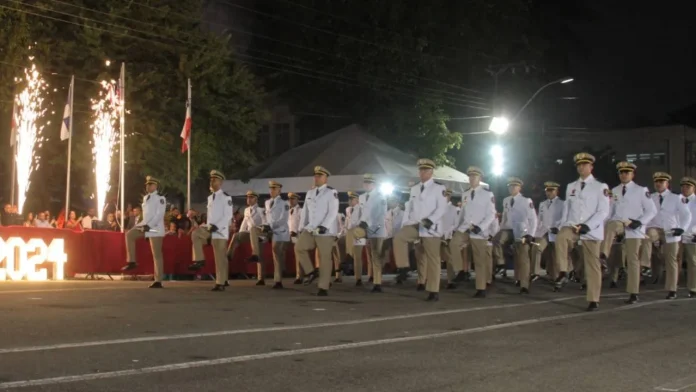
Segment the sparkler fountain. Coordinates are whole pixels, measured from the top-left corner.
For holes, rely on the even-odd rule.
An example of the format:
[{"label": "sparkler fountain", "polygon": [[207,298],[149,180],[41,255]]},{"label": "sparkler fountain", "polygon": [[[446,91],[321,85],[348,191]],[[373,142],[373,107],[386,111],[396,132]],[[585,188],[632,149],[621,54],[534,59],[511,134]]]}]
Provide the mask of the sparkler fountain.
[{"label": "sparkler fountain", "polygon": [[98,100],[92,100],[92,106],[94,121],[91,127],[93,131],[93,156],[95,165],[94,168],[96,183],[97,194],[96,196],[99,209],[99,220],[103,220],[103,206],[105,205],[107,193],[110,189],[110,182],[113,150],[118,134],[117,124],[119,120],[121,102],[116,91],[116,85],[115,81],[108,82],[102,81]]},{"label": "sparkler fountain", "polygon": [[[35,150],[40,147],[43,140],[42,133],[44,126],[40,121],[47,109],[43,108],[43,96],[48,86],[34,63],[30,68],[24,70],[24,78],[25,88],[15,98],[16,113],[14,120],[16,128],[16,153],[15,157],[17,176],[18,200],[17,204],[19,213],[23,215],[23,209],[30,184],[30,177],[33,171],[39,167],[39,158]],[[21,78],[15,80],[21,83]],[[30,57],[30,62],[34,57]]]}]

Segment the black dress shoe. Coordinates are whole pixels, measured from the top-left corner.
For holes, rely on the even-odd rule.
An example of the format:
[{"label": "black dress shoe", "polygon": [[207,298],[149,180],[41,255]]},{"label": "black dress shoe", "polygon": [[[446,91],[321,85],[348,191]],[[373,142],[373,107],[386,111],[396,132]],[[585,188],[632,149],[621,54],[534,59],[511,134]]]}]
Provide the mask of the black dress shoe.
[{"label": "black dress shoe", "polygon": [[580,288],[581,291],[586,291],[587,287],[587,285],[583,283]]},{"label": "black dress shoe", "polygon": [[128,262],[121,270],[123,271],[127,271],[132,270],[137,268],[137,263],[135,262]]},{"label": "black dress shoe", "polygon": [[226,287],[229,287],[230,285],[228,281],[227,280],[224,282],[224,286]]},{"label": "black dress shoe", "polygon": [[193,263],[189,265],[188,270],[195,271],[199,270],[203,268],[205,264],[205,261],[194,261]]},{"label": "black dress shoe", "polygon": [[615,281],[611,281],[609,288],[611,289],[618,288],[617,283]]},{"label": "black dress shoe", "polygon": [[225,286],[223,285],[217,285],[217,283],[211,291],[225,291]]},{"label": "black dress shoe", "polygon": [[160,282],[156,282],[152,283],[149,287],[150,288],[163,288],[162,283]]},{"label": "black dress shoe", "polygon": [[300,278],[296,278],[293,282],[293,284],[297,285],[302,284],[302,279]]},{"label": "black dress shoe", "polygon": [[265,280],[263,279],[261,279],[257,281],[256,286],[265,286]]},{"label": "black dress shoe", "polygon": [[328,296],[328,291],[324,289],[319,289],[317,293],[317,296]]},{"label": "black dress shoe", "polygon": [[692,291],[690,291],[688,295],[688,298],[696,298],[696,292]]},{"label": "black dress shoe", "polygon": [[667,300],[676,299],[677,297],[677,296],[676,292],[672,291],[670,291],[666,297]]},{"label": "black dress shoe", "polygon": [[453,280],[452,282],[455,283],[460,283],[468,280],[469,279],[468,272],[462,271],[460,271]]},{"label": "black dress shoe", "polygon": [[383,292],[381,286],[382,285],[377,284],[375,285],[374,285],[371,291],[371,293],[381,293]]},{"label": "black dress shoe", "polygon": [[486,291],[484,290],[477,290],[475,294],[472,296],[475,298],[485,298],[486,296]]},{"label": "black dress shoe", "polygon": [[373,282],[373,278],[371,275],[368,280],[368,283],[372,283]]},{"label": "black dress shoe", "polygon": [[272,289],[282,289],[284,288],[282,283],[280,282],[276,282],[272,287]]},{"label": "black dress shoe", "polygon": [[631,294],[627,300],[624,302],[627,304],[634,304],[638,302],[638,296],[635,294]]},{"label": "black dress shoe", "polygon": [[363,285],[362,280],[356,280],[355,285],[357,287],[362,287]]},{"label": "black dress shoe", "polygon": [[423,284],[418,284],[417,287],[417,291],[425,291],[425,285]]},{"label": "black dress shoe", "polygon": [[457,288],[457,285],[453,283],[448,283],[446,286],[446,290],[453,290]]},{"label": "black dress shoe", "polygon": [[430,302],[435,302],[439,301],[439,294],[437,293],[429,293],[425,301]]},{"label": "black dress shoe", "polygon": [[318,269],[314,269],[313,271],[306,275],[306,279],[303,284],[305,285],[309,285],[310,284],[316,279],[319,277]]},{"label": "black dress shoe", "polygon": [[599,307],[597,302],[590,302],[586,310],[587,311],[594,311],[598,310]]},{"label": "black dress shoe", "polygon": [[333,281],[333,283],[341,283],[343,282],[341,277],[336,277]]},{"label": "black dress shoe", "polygon": [[518,287],[520,287],[521,283],[519,280],[516,280],[515,282],[515,286]]},{"label": "black dress shoe", "polygon": [[527,288],[521,288],[520,290],[520,294],[529,294],[529,289]]}]

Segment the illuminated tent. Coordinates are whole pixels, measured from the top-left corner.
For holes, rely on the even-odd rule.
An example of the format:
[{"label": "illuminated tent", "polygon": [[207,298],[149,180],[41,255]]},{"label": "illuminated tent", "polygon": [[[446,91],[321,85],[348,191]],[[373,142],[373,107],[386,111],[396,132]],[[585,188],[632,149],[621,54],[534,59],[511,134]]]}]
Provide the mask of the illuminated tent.
[{"label": "illuminated tent", "polygon": [[[249,170],[248,177],[252,179],[247,183],[240,180],[229,180],[224,182],[223,189],[232,196],[240,196],[245,194],[247,190],[252,190],[260,194],[268,194],[268,180],[275,180],[283,184],[283,192],[304,193],[313,186],[313,168],[318,165],[326,167],[331,173],[328,184],[341,192],[362,190],[362,174],[369,173],[374,174],[379,183],[389,182],[398,188],[406,186],[409,180],[417,181],[417,168],[415,163],[419,158],[396,149],[354,124],[341,129],[315,140],[290,150]],[[449,187],[457,194],[462,192],[468,188],[468,175],[444,165],[435,170],[435,179]]]}]

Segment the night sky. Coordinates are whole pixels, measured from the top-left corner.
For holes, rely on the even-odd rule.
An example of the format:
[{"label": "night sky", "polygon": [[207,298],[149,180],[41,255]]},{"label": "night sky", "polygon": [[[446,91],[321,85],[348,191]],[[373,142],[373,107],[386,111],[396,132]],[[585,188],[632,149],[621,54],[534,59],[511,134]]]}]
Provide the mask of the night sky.
[{"label": "night sky", "polygon": [[600,23],[579,25],[574,28],[583,38],[590,51],[587,57],[575,53],[571,59],[575,81],[572,92],[579,98],[572,103],[578,106],[573,110],[572,123],[565,126],[610,127],[614,125],[626,125],[665,121],[665,115],[696,102],[696,80],[694,54],[696,31],[693,20],[693,12],[688,12],[685,1],[668,2],[672,7],[653,2],[612,2],[591,0],[586,3],[601,15]]}]

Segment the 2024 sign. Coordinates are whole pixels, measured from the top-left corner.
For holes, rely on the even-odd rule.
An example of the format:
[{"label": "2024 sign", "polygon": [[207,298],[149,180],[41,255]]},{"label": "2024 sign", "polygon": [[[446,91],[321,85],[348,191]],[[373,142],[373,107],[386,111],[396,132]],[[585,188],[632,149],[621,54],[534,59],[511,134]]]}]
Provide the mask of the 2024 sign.
[{"label": "2024 sign", "polygon": [[0,281],[11,280],[16,281],[25,279],[31,281],[43,281],[48,280],[48,272],[45,268],[37,269],[37,266],[47,262],[53,263],[53,272],[52,276],[54,280],[64,280],[64,265],[67,261],[67,255],[64,250],[65,248],[64,239],[53,239],[48,246],[44,240],[36,238],[31,239],[25,242],[22,238],[16,237],[11,237],[7,239],[0,238],[0,265],[4,264],[4,268],[0,268]]}]

